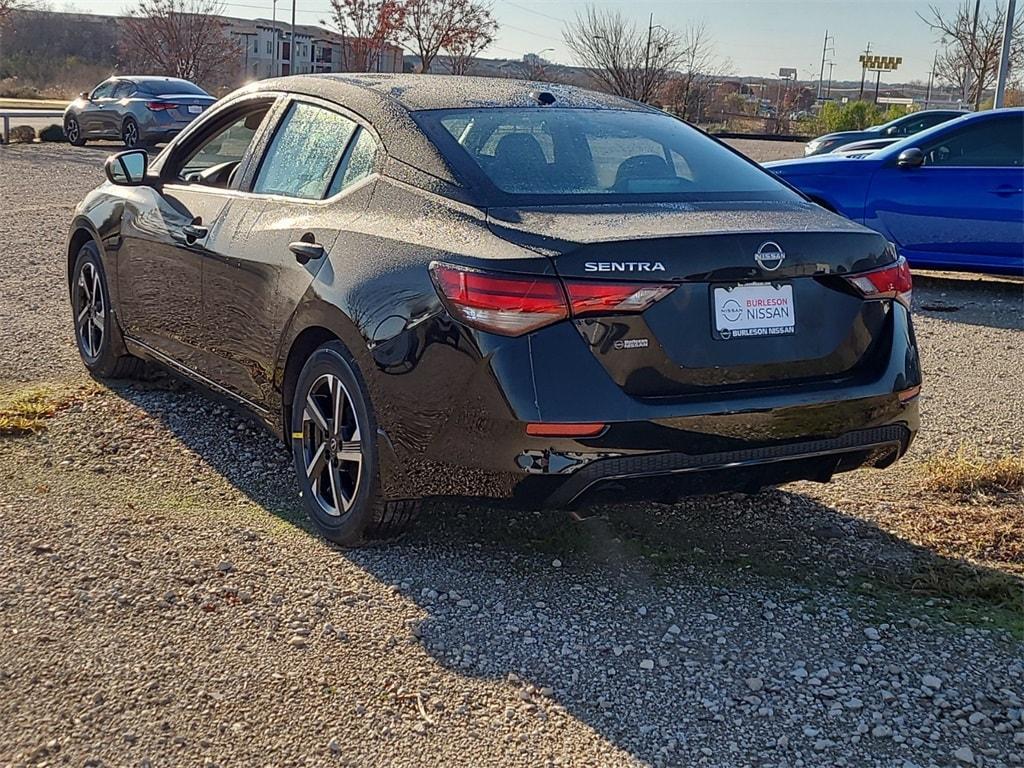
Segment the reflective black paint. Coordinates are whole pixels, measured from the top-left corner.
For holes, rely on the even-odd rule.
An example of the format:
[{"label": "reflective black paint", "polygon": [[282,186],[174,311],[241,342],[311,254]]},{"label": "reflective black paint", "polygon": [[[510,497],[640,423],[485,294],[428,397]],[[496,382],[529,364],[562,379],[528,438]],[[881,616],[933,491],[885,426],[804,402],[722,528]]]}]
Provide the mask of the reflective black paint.
[{"label": "reflective black paint", "polygon": [[[467,203],[465,191],[445,197],[452,184],[385,155],[373,175],[334,201],[301,202],[165,182],[143,187],[99,187],[79,205],[72,228],[69,258],[86,235],[99,243],[120,328],[132,352],[159,361],[247,404],[278,434],[285,435],[292,385],[303,355],[330,335],[349,347],[369,391],[380,428],[381,479],[389,497],[466,495],[544,500],[585,463],[632,454],[737,452],[842,436],[854,430],[902,424],[909,440],[918,427],[917,400],[903,402],[899,394],[922,383],[909,311],[891,300],[864,303],[837,275],[875,268],[892,260],[883,238],[808,204],[665,205],[487,211]],[[674,293],[642,315],[564,321],[525,336],[510,338],[467,329],[445,313],[427,270],[432,260],[501,271],[584,277],[586,261],[624,259],[627,254],[667,265],[657,279],[678,285]],[[806,316],[797,336],[713,343],[709,329],[709,285],[753,280],[796,281]],[[817,477],[880,458],[868,451],[778,467],[770,478]],[[611,426],[598,437],[577,440],[527,437],[527,422],[603,422]],[[780,244],[788,256],[780,270],[766,277],[751,260],[754,250],[768,238]],[[326,257],[300,265],[287,245],[308,235],[325,248]],[[198,221],[211,232],[200,245],[181,236],[181,227]],[[646,349],[622,350],[607,341],[637,336],[657,341]],[[244,178],[251,181],[256,162],[250,160]],[[157,174],[170,149],[153,163]],[[821,322],[831,311],[841,322]]]}]

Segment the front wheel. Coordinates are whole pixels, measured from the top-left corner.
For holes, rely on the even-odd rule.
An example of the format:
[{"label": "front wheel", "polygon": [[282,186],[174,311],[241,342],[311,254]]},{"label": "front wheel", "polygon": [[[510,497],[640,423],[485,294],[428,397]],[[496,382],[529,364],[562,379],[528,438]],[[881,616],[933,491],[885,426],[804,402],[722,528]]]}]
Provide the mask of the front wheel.
[{"label": "front wheel", "polygon": [[395,536],[411,523],[419,507],[419,500],[389,500],[381,497],[380,488],[376,421],[363,383],[348,352],[340,342],[329,342],[316,350],[308,359],[299,375],[292,407],[290,437],[295,467],[305,507],[315,527],[325,538],[344,546],[357,545],[366,539]]},{"label": "front wheel", "polygon": [[82,132],[81,126],[76,118],[72,116],[66,119],[64,127],[64,133],[69,143],[73,146],[79,147],[85,145],[86,142]]},{"label": "front wheel", "polygon": [[133,378],[142,371],[142,361],[128,354],[121,338],[113,315],[106,277],[97,247],[91,240],[80,248],[72,273],[71,290],[71,300],[77,345],[83,362],[93,375],[103,378]]}]

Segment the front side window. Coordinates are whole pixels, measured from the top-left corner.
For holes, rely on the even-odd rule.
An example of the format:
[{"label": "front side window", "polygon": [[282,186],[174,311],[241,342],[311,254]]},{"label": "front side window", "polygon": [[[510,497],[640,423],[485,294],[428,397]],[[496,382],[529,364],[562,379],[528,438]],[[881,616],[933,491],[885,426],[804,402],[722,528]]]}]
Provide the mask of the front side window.
[{"label": "front side window", "polygon": [[195,148],[179,166],[176,174],[179,179],[186,180],[223,165],[227,176],[239,164],[245,155],[257,131],[269,110],[269,104],[258,105],[217,128]]},{"label": "front side window", "polygon": [[413,117],[456,166],[484,177],[503,194],[537,196],[618,198],[657,201],[724,199],[739,200],[800,199],[774,177],[679,120],[660,113],[596,109],[549,108],[436,110],[413,113]]},{"label": "front side window", "polygon": [[95,88],[91,95],[92,99],[110,98],[117,84],[117,81],[108,81],[101,84]]},{"label": "front side window", "polygon": [[335,112],[306,103],[295,103],[291,107],[278,129],[262,163],[253,188],[253,192],[305,199],[322,199],[326,193],[345,150],[357,127],[355,122]]},{"label": "front side window", "polygon": [[930,142],[923,148],[926,166],[995,167],[1024,167],[1024,115],[1012,114],[988,119],[982,122],[964,126]]}]

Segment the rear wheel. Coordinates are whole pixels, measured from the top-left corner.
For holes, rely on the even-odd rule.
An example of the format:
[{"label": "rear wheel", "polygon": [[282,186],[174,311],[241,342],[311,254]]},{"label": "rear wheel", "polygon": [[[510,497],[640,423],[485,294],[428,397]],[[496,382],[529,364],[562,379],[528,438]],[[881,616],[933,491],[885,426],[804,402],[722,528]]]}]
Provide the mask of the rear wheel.
[{"label": "rear wheel", "polygon": [[71,300],[77,345],[84,364],[93,375],[103,378],[134,378],[143,371],[143,361],[128,354],[113,315],[105,272],[95,243],[90,241],[80,249],[73,268],[71,286]]},{"label": "rear wheel", "polygon": [[330,342],[318,348],[307,360],[298,378],[291,414],[291,440],[294,463],[306,510],[318,531],[326,538],[344,546],[356,545],[367,539],[397,536],[411,523],[420,506],[419,500],[395,500],[382,498],[380,491],[376,421],[363,383],[348,352],[340,342]]},{"label": "rear wheel", "polygon": [[78,147],[83,146],[86,142],[77,118],[70,116],[65,120],[64,131],[66,137],[71,145]]},{"label": "rear wheel", "polygon": [[141,146],[140,130],[138,125],[134,118],[129,117],[124,122],[122,128],[122,140],[126,148],[132,149]]}]

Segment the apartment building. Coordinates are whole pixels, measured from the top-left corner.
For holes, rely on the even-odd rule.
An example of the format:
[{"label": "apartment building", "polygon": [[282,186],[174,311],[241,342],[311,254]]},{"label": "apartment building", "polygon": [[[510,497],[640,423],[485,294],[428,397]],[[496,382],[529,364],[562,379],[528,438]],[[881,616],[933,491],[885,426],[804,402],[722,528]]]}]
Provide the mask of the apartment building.
[{"label": "apartment building", "polygon": [[358,59],[365,57],[371,71],[390,72],[402,72],[404,54],[399,46],[390,44],[371,50],[357,40],[345,37],[335,32],[314,25],[296,25],[294,41],[290,23],[265,19],[224,18],[225,34],[235,40],[242,52],[239,63],[241,79],[250,80],[292,74],[292,46],[294,45],[294,74],[337,72],[364,69]]}]

